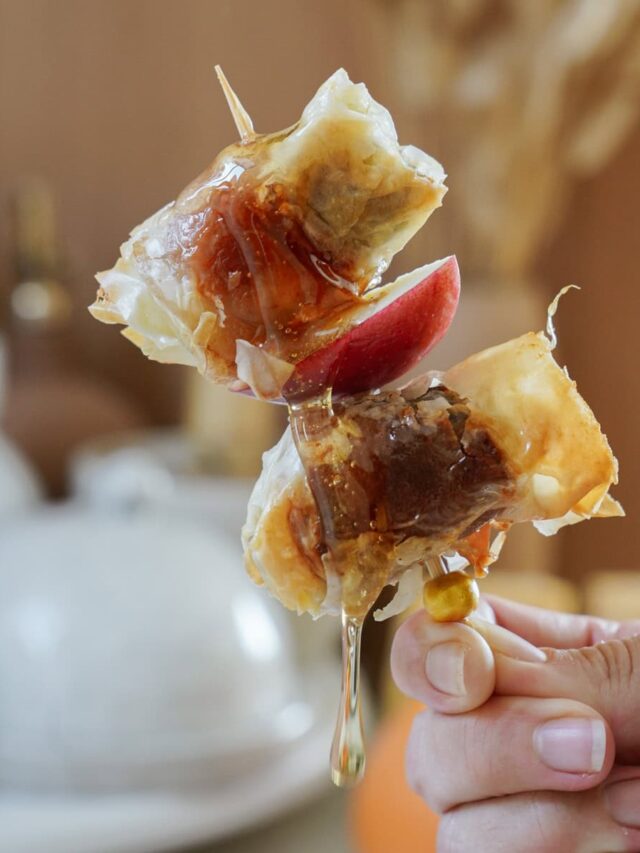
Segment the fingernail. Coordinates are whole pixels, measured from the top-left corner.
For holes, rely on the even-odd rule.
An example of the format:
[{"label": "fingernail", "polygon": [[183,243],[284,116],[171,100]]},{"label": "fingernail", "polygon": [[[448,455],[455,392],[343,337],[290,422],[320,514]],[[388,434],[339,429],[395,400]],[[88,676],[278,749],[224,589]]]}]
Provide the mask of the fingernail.
[{"label": "fingernail", "polygon": [[540,725],[535,729],[533,741],[535,749],[542,762],[554,770],[572,773],[599,773],[603,768],[606,751],[606,730],[602,720],[578,718],[567,718],[552,720]]},{"label": "fingernail", "polygon": [[445,694],[456,696],[463,696],[466,692],[464,674],[465,656],[470,647],[458,642],[445,642],[431,648],[426,656],[425,667],[426,676],[432,687]]},{"label": "fingernail", "polygon": [[640,778],[615,783],[606,787],[604,795],[607,808],[612,818],[620,824],[632,828],[640,828]]},{"label": "fingernail", "polygon": [[537,663],[547,661],[547,656],[543,651],[517,635],[499,626],[473,615],[466,620],[468,624],[481,634],[494,651],[524,662],[533,662]]}]

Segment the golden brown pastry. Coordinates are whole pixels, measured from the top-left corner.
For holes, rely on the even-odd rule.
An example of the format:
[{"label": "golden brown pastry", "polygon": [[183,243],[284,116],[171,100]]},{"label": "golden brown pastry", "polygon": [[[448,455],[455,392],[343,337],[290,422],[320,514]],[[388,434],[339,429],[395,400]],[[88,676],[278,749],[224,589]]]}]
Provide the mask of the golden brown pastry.
[{"label": "golden brown pastry", "polygon": [[289,429],[276,448],[265,455],[263,472],[252,495],[243,540],[249,573],[289,608],[318,615],[338,612],[343,603],[351,613],[361,615],[372,605],[383,586],[409,573],[400,602],[386,610],[386,616],[409,604],[422,583],[422,567],[429,558],[458,553],[480,572],[494,559],[488,535],[518,522],[532,521],[543,534],[555,533],[560,527],[593,517],[623,515],[622,508],[608,493],[617,478],[617,463],[595,417],[568,376],[554,359],[550,340],[542,333],[531,333],[477,354],[441,374],[430,374],[400,391],[377,391],[335,401],[332,417],[319,418],[299,444],[304,466]]}]

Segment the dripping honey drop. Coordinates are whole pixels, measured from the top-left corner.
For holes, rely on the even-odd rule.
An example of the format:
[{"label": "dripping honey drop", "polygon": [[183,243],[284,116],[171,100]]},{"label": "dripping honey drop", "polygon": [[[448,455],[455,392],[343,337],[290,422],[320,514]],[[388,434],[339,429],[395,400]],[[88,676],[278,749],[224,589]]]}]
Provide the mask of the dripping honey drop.
[{"label": "dripping honey drop", "polygon": [[331,772],[333,783],[340,787],[349,787],[356,784],[364,774],[366,760],[360,702],[360,657],[362,626],[362,621],[351,617],[343,609],[342,614],[342,681],[340,705],[331,752]]}]

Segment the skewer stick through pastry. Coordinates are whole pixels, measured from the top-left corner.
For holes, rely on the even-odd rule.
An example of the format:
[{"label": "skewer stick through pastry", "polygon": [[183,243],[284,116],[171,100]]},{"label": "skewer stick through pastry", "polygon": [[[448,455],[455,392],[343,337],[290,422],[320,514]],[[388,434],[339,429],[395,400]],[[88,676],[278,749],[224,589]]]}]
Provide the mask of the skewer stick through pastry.
[{"label": "skewer stick through pastry", "polygon": [[242,142],[246,142],[252,140],[255,136],[254,126],[251,118],[234,91],[230,85],[221,67],[216,64],[215,71],[222,89]]}]

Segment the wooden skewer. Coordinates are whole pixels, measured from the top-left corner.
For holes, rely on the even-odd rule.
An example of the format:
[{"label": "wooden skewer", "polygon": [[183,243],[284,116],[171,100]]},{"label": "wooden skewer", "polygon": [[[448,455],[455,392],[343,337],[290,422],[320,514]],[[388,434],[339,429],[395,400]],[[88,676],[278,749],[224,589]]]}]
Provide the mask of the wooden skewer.
[{"label": "wooden skewer", "polygon": [[429,558],[425,561],[423,573],[425,582],[442,576],[448,573],[448,569],[440,556]]},{"label": "wooden skewer", "polygon": [[254,129],[252,120],[230,85],[220,66],[216,65],[215,70],[242,142],[250,141],[256,135]]}]

